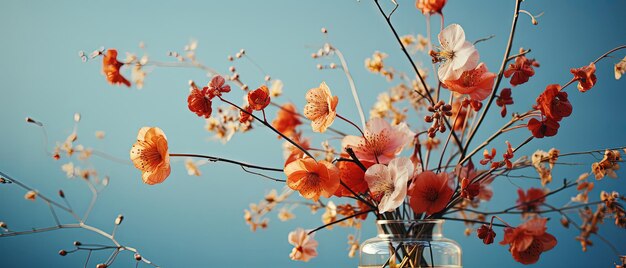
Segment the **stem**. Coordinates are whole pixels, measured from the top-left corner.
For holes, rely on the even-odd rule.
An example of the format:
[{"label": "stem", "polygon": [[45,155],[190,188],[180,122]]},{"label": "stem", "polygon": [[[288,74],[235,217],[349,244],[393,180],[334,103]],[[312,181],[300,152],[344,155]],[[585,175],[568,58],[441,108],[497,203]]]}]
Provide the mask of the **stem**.
[{"label": "stem", "polygon": [[359,99],[354,81],[350,73],[346,63],[345,59],[339,49],[333,47],[333,49],[339,59],[350,86],[355,103],[361,120],[362,126],[365,126],[365,116],[360,102]]},{"label": "stem", "polygon": [[365,137],[364,132],[354,123],[353,122],[338,114],[336,114],[337,117],[345,121],[355,127],[361,134],[361,137],[362,135],[364,139]]},{"label": "stem", "polygon": [[283,172],[283,169],[260,166],[246,163],[224,158],[217,157],[205,155],[193,154],[182,154],[170,153],[169,155],[172,157],[184,157],[203,158],[213,162],[224,162],[238,165],[244,167],[262,170],[270,171]]},{"label": "stem", "polygon": [[488,102],[479,119],[477,123],[470,133],[467,141],[465,144],[465,148],[461,155],[461,159],[465,159],[465,152],[467,148],[470,144],[477,131],[485,117],[491,105],[495,99],[496,94],[503,77],[506,64],[509,58],[510,53],[513,41],[520,8],[522,0],[516,0],[514,15],[509,37],[507,45],[498,75]]}]

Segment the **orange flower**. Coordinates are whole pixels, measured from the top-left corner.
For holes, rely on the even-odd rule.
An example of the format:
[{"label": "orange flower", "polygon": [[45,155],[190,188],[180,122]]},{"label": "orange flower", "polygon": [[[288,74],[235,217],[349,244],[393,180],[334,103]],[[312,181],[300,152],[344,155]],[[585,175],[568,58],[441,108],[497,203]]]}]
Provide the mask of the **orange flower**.
[{"label": "orange flower", "polygon": [[322,160],[317,162],[311,158],[305,158],[303,159],[297,159],[287,165],[284,170],[287,177],[287,186],[294,190],[299,191],[304,198],[311,199],[318,201],[320,196],[329,197],[336,191],[340,184],[339,179],[339,169],[327,161]]},{"label": "orange flower", "polygon": [[[353,191],[358,194],[367,192],[368,188],[368,185],[364,178],[366,172],[356,164],[352,162],[346,161],[339,161],[337,164],[340,173],[340,177],[341,181],[349,187]],[[333,194],[339,197],[348,196],[354,196],[348,189],[341,185],[337,188],[337,191]],[[362,162],[367,169],[375,163],[369,162]],[[350,157],[347,155],[341,155],[345,158]]]},{"label": "orange flower", "polygon": [[496,74],[489,72],[485,64],[481,62],[476,68],[463,72],[459,78],[455,80],[446,80],[442,85],[454,92],[461,94],[468,94],[472,100],[483,101],[491,92]]},{"label": "orange flower", "polygon": [[442,14],[442,10],[445,5],[447,1],[448,0],[417,0],[416,3],[416,8],[420,10],[423,14],[432,14],[437,13]]},{"label": "orange flower", "polygon": [[429,216],[444,209],[445,208],[453,193],[453,189],[448,184],[449,181],[447,173],[436,174],[431,171],[426,171],[421,173],[414,178],[408,193],[410,198],[409,202],[411,207],[415,213],[419,213],[426,212]]},{"label": "orange flower", "polygon": [[[239,122],[242,123],[242,124],[250,121],[251,122],[253,118],[251,115],[253,111],[251,107],[246,105],[243,109],[244,110],[240,110],[239,114],[240,114]],[[244,111],[245,109],[245,113]]]},{"label": "orange flower", "polygon": [[500,244],[503,245],[509,244],[509,250],[516,261],[526,265],[536,263],[543,252],[550,250],[556,246],[557,242],[556,238],[546,232],[547,228],[546,226],[547,218],[535,218],[526,222],[515,228],[510,227],[504,228],[504,237]]},{"label": "orange flower", "polygon": [[324,132],[334,121],[336,114],[336,107],[338,103],[338,96],[331,96],[331,92],[325,82],[322,82],[318,88],[313,88],[308,91],[306,95],[307,104],[304,109],[304,114],[308,119],[312,120],[312,130],[315,132]]},{"label": "orange flower", "polygon": [[169,158],[167,138],[161,129],[157,127],[143,127],[138,131],[137,141],[132,147],[130,153],[130,157],[136,168],[142,171],[142,178],[144,182],[151,185],[161,183],[169,176],[171,170]]},{"label": "orange flower", "polygon": [[[504,72],[504,76],[507,78],[511,77],[510,83],[513,87],[527,82],[535,73],[533,66],[538,67],[540,65],[533,59],[532,61],[523,55],[515,58],[515,62],[509,65],[509,66]],[[524,52],[521,49],[520,52]]]},{"label": "orange flower", "polygon": [[314,234],[308,235],[306,231],[301,228],[299,228],[294,231],[289,233],[288,239],[290,244],[292,244],[294,247],[289,257],[293,260],[305,261],[306,262],[312,258],[317,256],[317,250],[318,242],[314,238]]},{"label": "orange flower", "polygon": [[248,95],[248,102],[251,108],[258,111],[262,110],[269,105],[270,101],[270,97],[269,90],[266,85],[262,85],[262,86],[253,91],[249,92]]},{"label": "orange flower", "polygon": [[296,111],[297,111],[296,107],[292,103],[288,103],[280,107],[279,111],[278,111],[276,119],[272,122],[272,126],[277,130],[285,135],[285,136],[290,137],[295,133],[296,127],[303,123],[299,119]]},{"label": "orange flower", "polygon": [[190,93],[187,100],[189,110],[193,112],[197,115],[201,117],[210,118],[212,111],[212,103],[211,99],[207,93],[207,89],[199,90],[195,83],[191,82],[191,88]]},{"label": "orange flower", "polygon": [[569,71],[574,75],[574,80],[578,80],[578,91],[585,92],[590,89],[596,84],[597,78],[595,74],[596,68],[593,62],[586,66],[579,68],[574,68]]},{"label": "orange flower", "polygon": [[113,49],[108,49],[103,59],[103,72],[110,84],[123,84],[130,88],[130,82],[120,74],[120,69],[123,64],[117,60],[117,50]]}]

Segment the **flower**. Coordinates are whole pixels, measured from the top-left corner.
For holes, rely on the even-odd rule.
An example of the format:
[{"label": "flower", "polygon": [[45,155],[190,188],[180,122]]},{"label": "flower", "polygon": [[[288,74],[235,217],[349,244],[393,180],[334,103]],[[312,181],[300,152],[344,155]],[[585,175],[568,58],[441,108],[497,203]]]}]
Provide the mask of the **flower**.
[{"label": "flower", "polygon": [[527,125],[528,129],[532,132],[532,135],[536,138],[540,138],[553,136],[557,134],[560,124],[556,121],[550,118],[546,118],[540,121],[535,118],[531,118]]},{"label": "flower", "polygon": [[482,239],[484,244],[492,244],[494,241],[495,236],[496,238],[496,234],[493,230],[492,227],[485,224],[484,224],[479,228],[477,230],[477,234],[480,239]]},{"label": "flower", "polygon": [[414,167],[412,162],[406,157],[392,159],[387,166],[380,164],[376,164],[367,169],[365,173],[365,180],[371,192],[375,195],[383,195],[378,205],[379,211],[381,213],[393,211],[403,203],[407,193],[407,184],[413,173]]},{"label": "flower", "polygon": [[538,211],[540,205],[545,202],[545,193],[542,189],[538,188],[529,188],[525,193],[523,189],[518,189],[518,199],[516,202],[517,206],[521,211],[526,212],[533,212]]},{"label": "flower", "polygon": [[615,79],[618,80],[621,78],[624,73],[626,73],[626,55],[621,61],[614,65],[614,71]]},{"label": "flower", "polygon": [[198,167],[194,161],[190,159],[186,159],[185,162],[185,167],[187,170],[189,176],[201,176],[201,173]]},{"label": "flower", "polygon": [[303,159],[297,159],[286,165],[284,171],[287,176],[287,186],[294,190],[299,191],[304,198],[311,199],[318,201],[321,195],[328,198],[336,191],[339,186],[339,169],[327,161],[316,161],[311,158],[305,158]]},{"label": "flower", "polygon": [[364,136],[354,136],[350,135],[345,137],[342,141],[342,148],[352,148],[359,159],[363,161],[373,162],[382,164],[386,164],[397,155],[401,152],[405,145],[410,144],[415,135],[404,122],[398,125],[392,126],[386,121],[380,118],[372,118],[366,125]]},{"label": "flower", "polygon": [[211,99],[217,96],[221,96],[222,94],[223,93],[227,93],[231,91],[231,87],[229,85],[225,85],[225,78],[219,75],[215,75],[203,90],[209,97]]},{"label": "flower", "polygon": [[[354,196],[350,191],[351,190],[356,193],[359,194],[367,192],[368,188],[368,184],[365,180],[365,171],[358,165],[353,162],[347,161],[340,161],[336,164],[339,170],[340,179],[350,190],[349,190],[341,184],[337,190],[334,194],[339,197],[348,196]],[[367,168],[371,167],[375,163],[364,161],[360,162]],[[342,157],[347,158],[347,155],[342,155]]]},{"label": "flower", "polygon": [[191,86],[190,93],[187,99],[188,105],[189,110],[193,112],[199,117],[210,118],[212,111],[212,102],[208,92],[208,87],[206,87],[201,90],[199,90],[195,83],[191,82],[190,85]]},{"label": "flower", "polygon": [[294,231],[289,233],[288,237],[289,243],[295,246],[290,254],[290,258],[293,260],[305,261],[306,262],[312,258],[317,256],[317,250],[318,242],[314,238],[314,234],[308,235],[306,231],[302,228],[298,228]]},{"label": "flower", "polygon": [[437,13],[442,14],[442,10],[445,5],[447,1],[448,0],[417,0],[416,3],[416,8],[420,10],[424,15]]},{"label": "flower", "polygon": [[561,121],[563,117],[568,117],[572,112],[572,106],[568,99],[568,94],[559,90],[561,90],[561,86],[557,84],[552,84],[547,86],[545,90],[537,99],[537,107],[544,115],[553,120],[557,121]]},{"label": "flower", "polygon": [[338,96],[332,96],[330,90],[324,81],[322,82],[318,88],[313,88],[308,91],[306,95],[307,104],[304,109],[304,116],[311,120],[312,130],[315,132],[324,132],[334,121],[336,114],[336,107],[338,103]]},{"label": "flower", "polygon": [[415,213],[421,213],[426,212],[429,216],[444,209],[445,208],[453,193],[453,189],[449,186],[449,178],[447,173],[436,174],[431,171],[425,171],[416,176],[413,181],[409,190],[409,202],[411,207]]},{"label": "flower", "polygon": [[441,81],[454,80],[458,79],[464,71],[472,70],[478,65],[479,59],[479,55],[473,44],[465,40],[465,34],[463,28],[457,24],[451,24],[439,33],[438,37],[442,50],[436,53],[437,61],[443,61],[438,70],[438,76]]},{"label": "flower", "polygon": [[[328,224],[337,220],[337,207],[334,203],[333,201],[328,201],[327,205],[326,203],[325,211],[322,216],[322,221],[324,224]],[[330,230],[334,228],[333,227],[332,225],[325,227]]]},{"label": "flower", "polygon": [[573,68],[569,71],[574,75],[574,80],[578,81],[578,91],[585,92],[590,89],[596,84],[597,78],[595,74],[596,68],[593,62],[586,66],[578,68]]},{"label": "flower", "polygon": [[169,176],[171,170],[170,167],[167,138],[161,129],[157,127],[144,127],[139,130],[137,137],[137,141],[132,147],[130,151],[130,157],[136,168],[142,171],[142,178],[143,182],[151,185],[161,183]]},{"label": "flower", "polygon": [[270,101],[269,89],[264,85],[262,85],[262,86],[253,91],[249,92],[248,93],[248,103],[253,110],[257,110],[258,111],[262,110],[269,105]]},{"label": "flower", "polygon": [[32,191],[28,191],[24,196],[25,199],[27,200],[34,201],[36,200],[37,192],[30,190]]},{"label": "flower", "polygon": [[512,96],[512,92],[510,88],[504,88],[500,93],[500,94],[496,100],[496,105],[502,107],[501,111],[501,115],[503,118],[507,114],[507,110],[506,105],[510,105],[514,104],[514,102]]},{"label": "flower", "polygon": [[108,49],[106,53],[103,58],[103,68],[102,70],[107,80],[111,84],[123,84],[130,88],[130,82],[120,74],[120,69],[124,64],[117,60],[117,56],[118,52],[114,49]]},{"label": "flower", "polygon": [[252,115],[253,109],[248,105],[246,105],[243,109],[239,111],[239,122],[243,124],[249,122],[251,122],[253,119]]},{"label": "flower", "polygon": [[504,72],[504,76],[507,78],[511,77],[510,83],[513,87],[527,82],[535,73],[533,66],[537,66],[538,68],[538,63],[534,60],[530,60],[523,55],[515,58],[515,62],[509,65],[509,66]]},{"label": "flower", "polygon": [[547,218],[535,218],[526,222],[515,228],[510,227],[504,228],[504,237],[500,244],[503,245],[509,244],[509,250],[516,261],[526,265],[536,263],[542,253],[551,249],[557,244],[556,238],[546,232],[547,228],[546,226]]},{"label": "flower", "polygon": [[296,127],[302,123],[299,118],[296,107],[292,103],[287,103],[280,107],[278,111],[276,119],[272,121],[272,125],[274,128],[288,137],[292,136],[295,133]]},{"label": "flower", "polygon": [[458,79],[454,80],[447,80],[443,82],[443,86],[454,92],[462,94],[467,94],[474,100],[481,101],[488,97],[491,92],[496,74],[489,72],[485,64],[481,63],[475,68],[470,70],[464,71]]}]

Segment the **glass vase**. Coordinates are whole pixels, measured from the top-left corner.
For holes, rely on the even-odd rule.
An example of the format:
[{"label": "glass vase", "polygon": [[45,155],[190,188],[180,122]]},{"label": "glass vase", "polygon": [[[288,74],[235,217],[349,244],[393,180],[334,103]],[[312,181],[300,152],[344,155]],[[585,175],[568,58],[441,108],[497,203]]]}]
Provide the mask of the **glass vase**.
[{"label": "glass vase", "polygon": [[443,237],[442,232],[444,220],[378,220],[377,224],[378,236],[367,240],[360,246],[359,268],[364,268],[375,267],[379,268],[386,267],[435,267],[458,268],[462,268],[462,252],[459,244],[452,240]]}]

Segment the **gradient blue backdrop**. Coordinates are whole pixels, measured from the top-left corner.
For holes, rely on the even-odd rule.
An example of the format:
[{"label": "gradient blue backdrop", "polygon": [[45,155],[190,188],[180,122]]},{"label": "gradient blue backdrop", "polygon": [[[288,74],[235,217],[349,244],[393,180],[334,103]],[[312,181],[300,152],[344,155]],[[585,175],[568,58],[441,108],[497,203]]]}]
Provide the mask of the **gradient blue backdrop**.
[{"label": "gradient blue backdrop", "polygon": [[[383,78],[368,73],[363,67],[363,60],[376,50],[388,52],[388,65],[411,72],[386,24],[371,1],[181,1],[165,4],[154,1],[2,1],[0,11],[0,123],[0,169],[51,196],[62,187],[77,210],[82,211],[88,204],[90,196],[84,183],[66,178],[60,167],[66,160],[56,162],[44,154],[41,130],[23,122],[27,115],[46,123],[51,142],[63,140],[71,132],[73,113],[82,113],[79,142],[126,160],[138,129],[143,126],[159,126],[167,133],[172,152],[201,153],[219,155],[270,166],[278,166],[282,163],[280,143],[270,131],[258,128],[253,134],[236,136],[228,145],[208,141],[203,121],[188,111],[186,103],[187,80],[206,81],[205,73],[194,69],[157,69],[148,75],[143,91],[108,85],[101,73],[101,61],[84,63],[76,56],[79,50],[91,51],[101,46],[118,49],[123,57],[125,51],[138,51],[137,44],[143,40],[152,59],[166,60],[166,51],[179,50],[192,38],[199,41],[198,57],[205,63],[223,72],[229,67],[226,56],[243,48],[273,76],[284,80],[286,97],[302,107],[305,91],[325,79],[341,100],[339,108],[343,115],[357,119],[345,78],[340,71],[317,71],[309,54],[325,42],[318,29],[328,27],[331,41],[345,53],[365,107],[371,107],[378,93],[389,86]],[[111,177],[111,184],[102,194],[89,223],[109,231],[118,212],[127,216],[117,235],[121,242],[139,248],[145,256],[166,267],[356,267],[357,260],[347,258],[346,230],[341,228],[319,232],[319,257],[308,263],[292,262],[288,257],[291,247],[287,242],[287,233],[297,227],[313,228],[319,224],[320,213],[312,216],[300,209],[297,219],[282,224],[273,216],[269,229],[252,233],[244,222],[242,210],[279,185],[242,172],[239,167],[217,164],[203,166],[203,177],[188,177],[181,161],[174,162],[171,176],[164,184],[152,187],[142,184],[139,172],[131,166],[94,158],[93,163],[100,173]],[[570,78],[569,68],[585,65],[607,50],[626,42],[625,1],[529,0],[522,7],[533,13],[545,12],[538,26],[532,26],[528,17],[521,16],[514,48],[533,48],[533,54],[542,64],[530,82],[514,90],[515,111],[526,111],[546,84],[567,82]],[[549,149],[553,146],[570,151],[626,145],[626,121],[623,117],[623,103],[626,96],[625,81],[614,81],[612,65],[618,59],[609,59],[598,64],[598,85],[585,95],[570,89],[574,111],[571,117],[564,120],[558,137],[534,141],[519,154],[530,154],[536,148]],[[445,9],[446,23],[461,23],[470,41],[494,34],[496,38],[478,45],[482,58],[493,71],[498,69],[509,30],[514,1],[466,1],[450,0]],[[70,248],[73,240],[104,242],[100,237],[78,230],[64,230],[50,233],[0,239],[0,267],[81,267],[85,255],[58,256],[57,250]],[[575,240],[576,231],[561,228],[554,215],[548,230],[559,238],[558,247],[543,255],[536,267],[610,267],[616,259],[610,248],[594,237],[595,245],[584,254]],[[0,219],[16,230],[53,225],[44,203],[24,201],[21,189],[0,184]],[[462,244],[465,267],[518,267],[504,246],[485,246],[473,236],[466,239],[463,224],[448,221],[445,234]],[[413,1],[401,1],[401,7],[392,18],[400,33],[425,33],[425,19],[413,8]],[[495,181],[496,194],[487,209],[498,209],[514,203],[516,186],[506,179]],[[609,223],[603,226],[601,234],[612,239],[621,253],[626,255],[626,233]],[[589,167],[555,168],[553,189],[562,178],[575,178]],[[475,140],[477,144],[506,121],[493,114]],[[623,179],[601,181],[591,198],[598,199],[600,189],[626,190]],[[260,83],[262,76],[249,64],[237,65],[248,82]],[[560,206],[576,193],[572,190],[563,195],[548,198],[550,203]],[[124,267],[134,265],[131,255],[122,255],[115,266]],[[363,229],[363,238],[376,235],[371,221]],[[526,137],[527,131],[508,138],[516,145]],[[106,130],[107,138],[98,141],[93,134],[95,130]],[[515,182],[525,187],[537,186],[537,182]],[[239,100],[240,91],[233,91],[231,99]],[[349,127],[339,121],[337,127],[350,131]],[[509,217],[512,224],[520,223],[519,217]],[[501,146],[505,140],[499,139],[495,144]],[[101,262],[105,255],[95,255]]]}]

